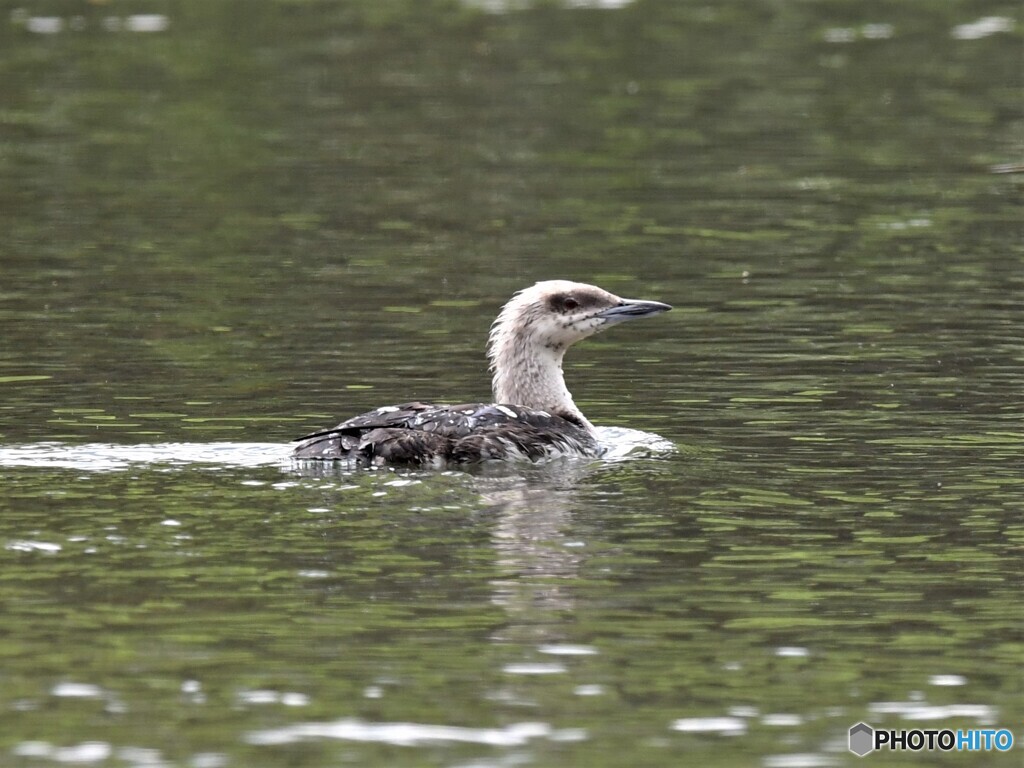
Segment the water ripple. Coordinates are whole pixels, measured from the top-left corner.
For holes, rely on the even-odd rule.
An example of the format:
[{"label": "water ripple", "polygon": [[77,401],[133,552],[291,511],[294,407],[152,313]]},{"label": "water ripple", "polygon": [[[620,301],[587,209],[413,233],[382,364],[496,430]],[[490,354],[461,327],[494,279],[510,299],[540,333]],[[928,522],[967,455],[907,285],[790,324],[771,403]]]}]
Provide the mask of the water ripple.
[{"label": "water ripple", "polygon": [[92,444],[72,445],[55,442],[0,447],[0,466],[21,467],[65,468],[99,472],[123,470],[135,464],[163,464],[176,465],[209,464],[234,467],[289,466],[288,446],[274,443],[178,443],[129,445],[96,443]]},{"label": "water ripple", "polygon": [[251,732],[244,737],[248,743],[258,745],[279,745],[290,744],[309,739],[331,739],[392,744],[398,746],[415,746],[427,743],[452,742],[471,743],[502,747],[521,746],[534,739],[543,738],[554,740],[580,740],[587,735],[578,729],[568,729],[568,732],[557,731],[546,723],[534,722],[517,723],[501,728],[473,728],[412,723],[375,723],[352,719],[344,719],[332,722],[307,722],[276,729]]}]

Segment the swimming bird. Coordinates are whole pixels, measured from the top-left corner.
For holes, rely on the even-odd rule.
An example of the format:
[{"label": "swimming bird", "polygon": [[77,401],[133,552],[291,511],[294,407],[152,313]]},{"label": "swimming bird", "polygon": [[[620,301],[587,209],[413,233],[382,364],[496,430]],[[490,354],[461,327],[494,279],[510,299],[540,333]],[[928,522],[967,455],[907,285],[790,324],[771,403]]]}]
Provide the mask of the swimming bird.
[{"label": "swimming bird", "polygon": [[572,344],[624,321],[650,316],[670,310],[671,306],[662,302],[621,298],[596,286],[563,280],[541,281],[515,294],[502,308],[490,329],[487,352],[492,376],[493,403],[445,405],[416,402],[381,407],[348,419],[334,428],[302,437],[292,456],[302,460],[340,460],[363,466],[397,465],[435,467],[492,460],[541,459],[557,456],[597,457],[602,451],[593,425],[579,410],[565,384],[562,368],[563,355]]}]

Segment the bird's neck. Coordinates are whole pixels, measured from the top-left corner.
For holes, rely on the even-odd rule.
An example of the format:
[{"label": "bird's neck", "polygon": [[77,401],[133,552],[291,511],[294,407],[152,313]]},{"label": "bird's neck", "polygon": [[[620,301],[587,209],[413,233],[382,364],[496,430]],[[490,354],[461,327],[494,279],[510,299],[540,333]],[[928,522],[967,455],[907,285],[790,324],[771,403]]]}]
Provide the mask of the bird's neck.
[{"label": "bird's neck", "polygon": [[492,384],[493,396],[496,403],[514,404],[564,417],[593,432],[593,427],[574,403],[573,399],[565,384],[562,367],[565,348],[538,345],[526,337],[516,334],[509,334],[496,338],[490,352],[492,367]]}]

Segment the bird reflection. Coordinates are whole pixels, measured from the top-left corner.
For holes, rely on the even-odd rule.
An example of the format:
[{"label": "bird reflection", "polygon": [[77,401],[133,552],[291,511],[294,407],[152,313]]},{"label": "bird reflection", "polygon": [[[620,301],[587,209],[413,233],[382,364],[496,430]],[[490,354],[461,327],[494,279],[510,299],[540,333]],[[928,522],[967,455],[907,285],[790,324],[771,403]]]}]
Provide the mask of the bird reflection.
[{"label": "bird reflection", "polygon": [[526,471],[487,476],[478,475],[474,479],[483,506],[495,516],[491,536],[497,563],[506,575],[491,582],[493,589],[492,602],[508,612],[510,622],[493,636],[495,640],[531,644],[550,642],[561,639],[553,636],[565,613],[574,609],[573,587],[584,559],[583,543],[573,533],[573,510],[579,484],[586,477],[598,471],[600,463],[577,460],[564,460],[530,468]]}]

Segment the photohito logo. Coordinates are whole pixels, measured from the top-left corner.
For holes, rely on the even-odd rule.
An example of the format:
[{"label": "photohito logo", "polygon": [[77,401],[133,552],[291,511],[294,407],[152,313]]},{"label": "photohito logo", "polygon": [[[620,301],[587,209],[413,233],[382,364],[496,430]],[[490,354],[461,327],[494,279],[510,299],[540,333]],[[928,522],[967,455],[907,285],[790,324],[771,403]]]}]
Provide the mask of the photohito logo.
[{"label": "photohito logo", "polygon": [[1013,734],[1008,729],[970,729],[966,730],[934,729],[891,730],[875,728],[861,721],[849,729],[848,744],[849,750],[862,758],[878,748],[900,751],[995,751],[1004,752],[1010,750],[1014,742]]}]

